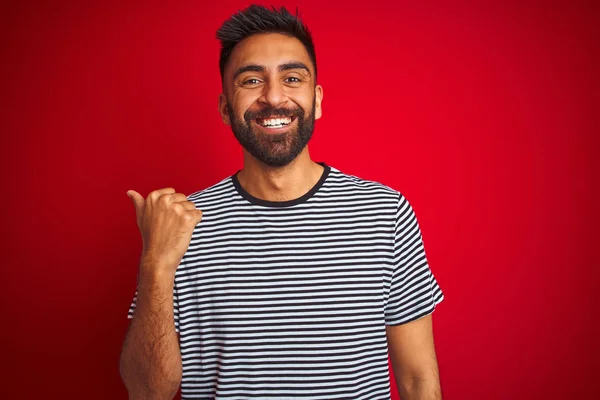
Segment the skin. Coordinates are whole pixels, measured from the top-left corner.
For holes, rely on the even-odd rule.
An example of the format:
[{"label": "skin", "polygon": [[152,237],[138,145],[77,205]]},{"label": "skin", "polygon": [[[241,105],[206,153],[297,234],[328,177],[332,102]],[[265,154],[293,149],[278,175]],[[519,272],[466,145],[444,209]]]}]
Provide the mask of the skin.
[{"label": "skin", "polygon": [[386,327],[388,348],[400,397],[404,400],[442,400],[438,366],[433,339],[432,314],[402,325]]},{"label": "skin", "polygon": [[143,240],[143,249],[140,261],[138,291],[135,315],[128,328],[124,342],[119,363],[120,374],[129,394],[129,399],[170,399],[177,393],[182,377],[182,362],[180,353],[179,340],[174,324],[173,291],[175,272],[190,242],[194,227],[200,222],[202,215],[193,202],[188,201],[185,194],[177,193],[174,188],[166,188],[151,192],[146,199],[133,189],[126,193],[133,200],[138,226]]}]

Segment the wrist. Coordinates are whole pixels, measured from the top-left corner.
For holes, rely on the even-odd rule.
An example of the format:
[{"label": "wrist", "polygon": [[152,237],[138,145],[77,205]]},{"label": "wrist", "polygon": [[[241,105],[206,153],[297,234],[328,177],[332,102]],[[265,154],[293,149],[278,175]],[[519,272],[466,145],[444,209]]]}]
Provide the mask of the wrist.
[{"label": "wrist", "polygon": [[153,262],[142,258],[139,270],[139,286],[146,287],[156,287],[168,289],[173,287],[175,275],[175,271],[157,262]]}]

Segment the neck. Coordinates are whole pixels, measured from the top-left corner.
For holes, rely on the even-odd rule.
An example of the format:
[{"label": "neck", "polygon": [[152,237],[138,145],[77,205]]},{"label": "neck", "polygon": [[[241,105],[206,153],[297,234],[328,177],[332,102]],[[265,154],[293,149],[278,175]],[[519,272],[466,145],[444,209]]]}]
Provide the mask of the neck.
[{"label": "neck", "polygon": [[321,178],[324,168],[320,165],[311,160],[307,147],[289,164],[282,167],[271,167],[259,161],[244,150],[244,168],[238,173],[237,177],[240,184],[246,192],[255,197],[267,201],[287,201],[296,199],[307,193],[318,181]]}]

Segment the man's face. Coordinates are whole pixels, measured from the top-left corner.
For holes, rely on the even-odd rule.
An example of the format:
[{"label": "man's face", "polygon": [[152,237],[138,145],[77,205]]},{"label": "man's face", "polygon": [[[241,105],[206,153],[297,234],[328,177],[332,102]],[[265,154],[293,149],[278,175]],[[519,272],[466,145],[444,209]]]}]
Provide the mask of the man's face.
[{"label": "man's face", "polygon": [[322,87],[315,86],[314,67],[304,46],[298,39],[280,34],[256,34],[237,44],[232,53],[224,72],[223,92],[220,97],[220,110],[223,121],[230,126],[235,136],[246,151],[265,164],[274,167],[286,166],[301,153],[310,139],[314,128],[314,121],[321,116]]}]

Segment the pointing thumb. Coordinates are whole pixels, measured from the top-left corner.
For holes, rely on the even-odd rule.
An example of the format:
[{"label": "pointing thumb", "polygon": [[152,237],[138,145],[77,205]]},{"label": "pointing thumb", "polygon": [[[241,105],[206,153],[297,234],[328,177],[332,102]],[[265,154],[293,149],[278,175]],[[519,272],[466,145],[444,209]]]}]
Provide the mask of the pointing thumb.
[{"label": "pointing thumb", "polygon": [[136,211],[136,215],[142,209],[145,203],[145,201],[143,197],[137,192],[133,190],[129,190],[128,192],[127,190],[127,196],[131,198],[133,202]]}]

